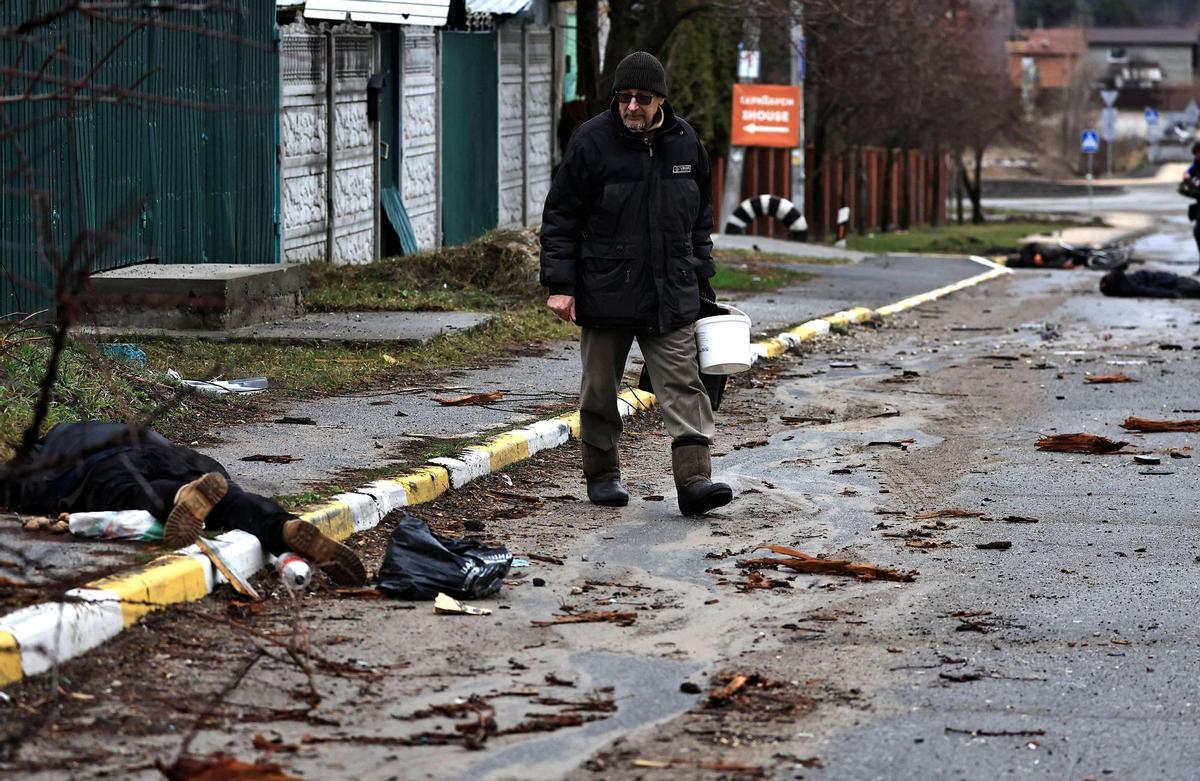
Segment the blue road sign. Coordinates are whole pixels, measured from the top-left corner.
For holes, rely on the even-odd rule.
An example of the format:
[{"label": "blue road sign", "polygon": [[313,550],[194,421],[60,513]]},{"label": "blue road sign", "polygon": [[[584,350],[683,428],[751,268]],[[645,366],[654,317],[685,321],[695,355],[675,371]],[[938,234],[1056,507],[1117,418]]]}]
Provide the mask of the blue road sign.
[{"label": "blue road sign", "polygon": [[1155,108],[1147,107],[1144,112],[1145,120],[1148,125],[1156,125],[1159,121],[1160,116],[1158,111]]},{"label": "blue road sign", "polygon": [[1095,130],[1088,129],[1081,132],[1081,151],[1086,154],[1093,154],[1099,151],[1099,133]]}]

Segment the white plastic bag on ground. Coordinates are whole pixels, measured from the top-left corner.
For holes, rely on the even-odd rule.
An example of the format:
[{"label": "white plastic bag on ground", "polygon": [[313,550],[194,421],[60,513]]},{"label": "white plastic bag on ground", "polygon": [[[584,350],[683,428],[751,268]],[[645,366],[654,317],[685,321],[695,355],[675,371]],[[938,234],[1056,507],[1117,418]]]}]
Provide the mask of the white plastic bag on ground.
[{"label": "white plastic bag on ground", "polygon": [[123,510],[121,511],[102,511],[70,513],[68,522],[71,533],[77,536],[104,539],[162,540],[162,524],[148,512],[143,510]]}]

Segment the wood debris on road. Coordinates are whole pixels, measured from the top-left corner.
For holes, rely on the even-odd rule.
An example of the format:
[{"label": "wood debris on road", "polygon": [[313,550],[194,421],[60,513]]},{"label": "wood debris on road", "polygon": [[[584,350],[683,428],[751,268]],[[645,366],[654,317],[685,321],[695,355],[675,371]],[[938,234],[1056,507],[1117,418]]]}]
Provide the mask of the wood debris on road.
[{"label": "wood debris on road", "polygon": [[614,623],[620,626],[630,626],[636,622],[638,615],[637,611],[585,611],[587,612],[574,613],[563,616],[559,616],[546,620],[532,620],[530,624],[541,627],[564,624],[587,623],[600,623],[607,622]]},{"label": "wood debris on road", "polygon": [[434,401],[443,406],[461,406],[484,405],[490,404],[499,401],[503,399],[503,394],[498,391],[471,394],[450,398],[433,398]]},{"label": "wood debris on road", "polygon": [[1086,433],[1053,434],[1037,440],[1036,446],[1039,451],[1087,454],[1110,454],[1117,453],[1130,443],[1123,441],[1115,441],[1103,436]]},{"label": "wood debris on road", "polygon": [[867,563],[854,562],[846,560],[822,559],[785,546],[775,545],[758,546],[755,550],[765,549],[783,556],[783,558],[762,558],[739,561],[738,566],[745,568],[757,568],[783,566],[803,574],[818,574],[854,577],[864,581],[883,580],[910,582],[914,580],[919,573],[915,570],[904,572]]},{"label": "wood debris on road", "polygon": [[1137,382],[1139,381],[1123,373],[1118,373],[1084,376],[1084,382],[1090,384],[1100,384],[1121,383]]},{"label": "wood debris on road", "polygon": [[1146,419],[1133,416],[1128,416],[1120,426],[1128,430],[1148,433],[1169,432],[1200,432],[1200,419],[1186,419],[1177,421]]}]

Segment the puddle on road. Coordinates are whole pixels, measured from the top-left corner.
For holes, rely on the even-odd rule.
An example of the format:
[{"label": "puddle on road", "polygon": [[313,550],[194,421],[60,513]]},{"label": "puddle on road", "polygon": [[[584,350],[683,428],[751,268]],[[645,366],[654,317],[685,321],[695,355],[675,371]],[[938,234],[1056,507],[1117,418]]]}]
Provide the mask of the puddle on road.
[{"label": "puddle on road", "polygon": [[700,669],[700,664],[609,653],[583,652],[571,656],[572,667],[600,685],[612,681],[616,687],[613,695],[619,704],[619,710],[610,718],[586,724],[582,728],[560,731],[539,739],[521,742],[490,755],[471,767],[464,777],[475,779],[550,779],[561,778],[601,747],[616,737],[653,723],[680,715],[696,704],[697,696],[680,693],[678,684]]}]

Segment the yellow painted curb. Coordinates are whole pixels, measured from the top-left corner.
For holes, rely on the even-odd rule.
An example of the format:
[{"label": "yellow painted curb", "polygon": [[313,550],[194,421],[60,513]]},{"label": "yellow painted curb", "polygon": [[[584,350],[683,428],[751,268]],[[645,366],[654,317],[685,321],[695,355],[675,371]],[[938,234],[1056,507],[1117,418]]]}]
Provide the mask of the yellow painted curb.
[{"label": "yellow painted curb", "polygon": [[194,601],[207,595],[208,591],[204,568],[197,560],[189,556],[168,555],[130,572],[101,579],[88,584],[85,588],[113,591],[120,601],[125,627],[131,626],[143,616],[155,609],[172,603]]},{"label": "yellow painted curb", "polygon": [[450,478],[448,470],[439,466],[427,466],[393,479],[402,484],[406,492],[408,505],[420,504],[431,501],[450,490]]},{"label": "yellow painted curb", "polygon": [[14,636],[9,632],[0,632],[0,687],[19,681],[23,678],[22,665],[19,646]]},{"label": "yellow painted curb", "polygon": [[323,533],[340,541],[349,538],[355,531],[355,520],[351,509],[345,502],[331,501],[300,515],[301,519],[313,524]]},{"label": "yellow painted curb", "polygon": [[489,453],[491,470],[495,471],[511,464],[527,459],[530,455],[528,437],[510,432],[499,436],[478,448]]}]

